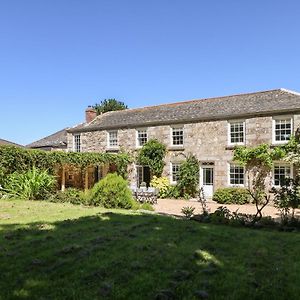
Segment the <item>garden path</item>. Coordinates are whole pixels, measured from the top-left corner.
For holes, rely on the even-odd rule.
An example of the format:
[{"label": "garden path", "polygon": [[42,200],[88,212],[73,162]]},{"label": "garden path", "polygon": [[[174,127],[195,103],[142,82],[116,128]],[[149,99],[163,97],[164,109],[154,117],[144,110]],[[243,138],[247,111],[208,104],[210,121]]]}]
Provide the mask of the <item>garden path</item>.
[{"label": "garden path", "polygon": [[[158,199],[158,202],[154,206],[155,211],[159,213],[173,215],[178,215],[182,216],[183,215],[181,211],[182,207],[190,206],[195,207],[194,214],[198,214],[202,213],[201,205],[198,201],[194,200],[189,200],[167,199]],[[255,214],[256,210],[255,205],[253,204],[236,205],[234,204],[226,205],[222,205],[210,200],[207,201],[207,206],[210,212],[214,212],[217,208],[221,206],[225,206],[232,212],[238,210],[239,213]],[[264,208],[263,212],[263,216],[270,216],[276,219],[280,219],[280,214],[278,210],[270,204]],[[300,209],[297,209],[295,213],[296,217],[300,217]]]}]

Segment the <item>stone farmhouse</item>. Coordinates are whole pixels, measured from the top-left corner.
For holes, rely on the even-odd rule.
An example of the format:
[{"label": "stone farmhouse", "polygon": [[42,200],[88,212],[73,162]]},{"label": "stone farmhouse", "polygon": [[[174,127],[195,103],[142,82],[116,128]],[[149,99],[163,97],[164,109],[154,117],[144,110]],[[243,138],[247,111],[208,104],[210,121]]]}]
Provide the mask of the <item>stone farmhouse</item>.
[{"label": "stone farmhouse", "polygon": [[[175,184],[178,178],[177,173],[181,163],[189,153],[195,155],[199,161],[200,167],[200,186],[204,188],[205,193],[209,198],[217,188],[229,186],[244,186],[246,182],[244,167],[238,165],[232,161],[234,145],[254,146],[264,143],[275,145],[287,143],[300,123],[300,94],[295,92],[283,89],[276,89],[267,91],[180,102],[114,112],[110,112],[97,116],[95,111],[90,108],[86,110],[86,122],[67,130],[67,151],[90,152],[107,152],[116,153],[123,150],[130,152],[134,155],[149,139],[156,139],[165,144],[168,150],[165,160],[163,175],[170,178],[171,183]],[[149,167],[133,163],[129,168],[129,178],[132,185],[139,186],[141,182],[150,183]],[[279,185],[283,177],[291,175],[293,171],[291,166],[283,162],[279,162],[274,165],[272,176],[274,186]],[[90,171],[90,181],[97,181],[108,172],[113,170],[114,166],[103,166]]]}]

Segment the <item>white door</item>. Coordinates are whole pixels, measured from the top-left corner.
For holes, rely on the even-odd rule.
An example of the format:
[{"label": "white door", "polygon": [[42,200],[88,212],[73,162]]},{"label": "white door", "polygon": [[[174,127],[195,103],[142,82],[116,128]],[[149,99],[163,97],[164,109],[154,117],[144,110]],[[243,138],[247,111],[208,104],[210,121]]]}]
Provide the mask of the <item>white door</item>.
[{"label": "white door", "polygon": [[214,174],[214,170],[213,166],[208,166],[204,165],[206,166],[202,166],[201,170],[200,183],[202,188],[203,186],[204,196],[207,198],[212,198],[213,194],[213,188]]}]

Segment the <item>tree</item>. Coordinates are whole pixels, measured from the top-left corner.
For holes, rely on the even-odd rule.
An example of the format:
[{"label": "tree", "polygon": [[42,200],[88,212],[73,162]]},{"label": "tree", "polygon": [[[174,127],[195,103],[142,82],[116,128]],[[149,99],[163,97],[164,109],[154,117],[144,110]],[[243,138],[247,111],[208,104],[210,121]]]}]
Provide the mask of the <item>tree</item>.
[{"label": "tree", "polygon": [[128,108],[128,107],[124,102],[116,100],[117,99],[105,99],[99,103],[96,103],[93,107],[96,111],[98,115],[111,111],[115,111],[124,110]]},{"label": "tree", "polygon": [[256,213],[253,219],[252,223],[254,224],[262,218],[262,211],[267,205],[270,201],[271,196],[270,189],[272,184],[270,175],[273,163],[276,160],[282,159],[286,153],[283,147],[276,147],[272,149],[267,144],[263,144],[256,147],[248,148],[244,146],[235,148],[234,153],[233,159],[245,167],[247,178],[248,189],[249,193],[253,200],[256,206]]},{"label": "tree", "polygon": [[152,176],[155,176],[160,177],[163,171],[164,163],[164,159],[166,152],[166,146],[158,141],[158,140],[153,139],[146,142],[140,150],[139,149],[137,160],[140,164],[149,166],[150,170]]}]

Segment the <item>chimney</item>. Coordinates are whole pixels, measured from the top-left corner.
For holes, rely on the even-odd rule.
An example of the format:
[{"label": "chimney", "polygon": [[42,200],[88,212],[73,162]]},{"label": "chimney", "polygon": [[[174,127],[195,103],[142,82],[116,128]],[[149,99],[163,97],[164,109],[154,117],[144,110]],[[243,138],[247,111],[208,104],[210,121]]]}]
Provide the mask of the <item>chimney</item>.
[{"label": "chimney", "polygon": [[87,123],[88,123],[95,119],[97,115],[97,114],[96,110],[90,106],[88,106],[88,107],[85,111],[85,118]]}]

